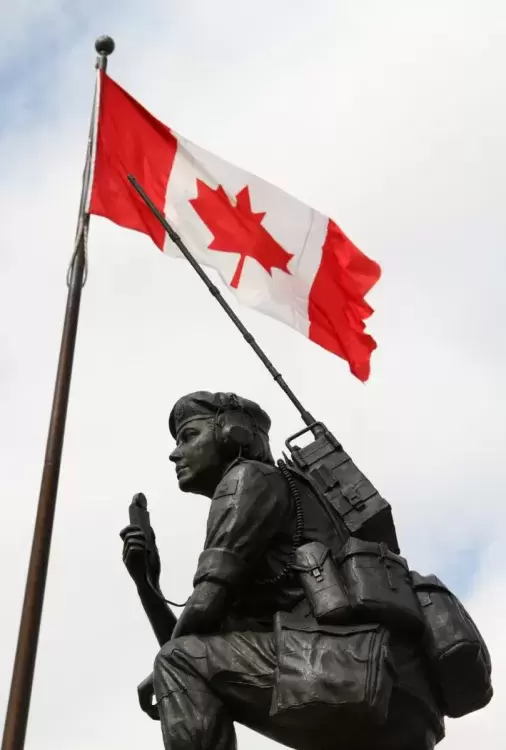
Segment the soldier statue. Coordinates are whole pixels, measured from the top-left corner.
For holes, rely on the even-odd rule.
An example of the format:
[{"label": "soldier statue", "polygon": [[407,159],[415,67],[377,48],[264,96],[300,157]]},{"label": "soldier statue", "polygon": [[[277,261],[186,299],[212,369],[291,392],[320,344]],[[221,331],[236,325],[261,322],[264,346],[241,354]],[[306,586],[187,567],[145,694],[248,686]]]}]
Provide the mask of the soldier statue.
[{"label": "soldier statue", "polygon": [[[236,395],[201,391],[180,398],[170,413],[169,427],[176,444],[171,456],[181,491],[204,495],[211,500],[205,544],[196,568],[193,591],[179,619],[175,618],[160,590],[160,557],[148,531],[132,523],[122,531],[124,561],[161,648],[155,659],[153,673],[137,688],[142,709],[160,722],[166,750],[235,750],[235,721],[295,750],[430,750],[444,737],[444,703],[428,659],[426,640],[403,620],[385,620],[380,607],[376,610],[344,609],[334,603],[335,620],[319,614],[318,602],[326,604],[337,589],[337,568],[328,568],[338,557],[343,542],[311,483],[284,462],[274,463],[269,441],[270,418],[256,403]],[[400,585],[393,578],[398,558],[383,546],[380,558],[390,584],[389,596],[397,595]],[[330,550],[317,561],[303,550]],[[356,575],[369,568],[355,565],[357,558],[350,553]],[[411,605],[401,605],[405,615]]]}]

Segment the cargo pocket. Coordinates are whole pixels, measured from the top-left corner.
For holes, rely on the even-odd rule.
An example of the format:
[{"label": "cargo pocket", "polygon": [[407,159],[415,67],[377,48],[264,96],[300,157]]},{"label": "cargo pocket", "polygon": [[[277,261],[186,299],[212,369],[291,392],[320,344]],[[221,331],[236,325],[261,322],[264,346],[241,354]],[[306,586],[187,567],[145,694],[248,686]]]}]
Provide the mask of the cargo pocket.
[{"label": "cargo pocket", "polygon": [[388,631],[380,625],[323,626],[315,622],[296,624],[278,612],[275,621],[275,636],[277,656],[277,668],[270,716],[302,710],[312,720],[319,720],[340,713],[342,721],[363,721],[369,724],[382,725],[386,720],[394,678],[394,671],[390,652]]}]

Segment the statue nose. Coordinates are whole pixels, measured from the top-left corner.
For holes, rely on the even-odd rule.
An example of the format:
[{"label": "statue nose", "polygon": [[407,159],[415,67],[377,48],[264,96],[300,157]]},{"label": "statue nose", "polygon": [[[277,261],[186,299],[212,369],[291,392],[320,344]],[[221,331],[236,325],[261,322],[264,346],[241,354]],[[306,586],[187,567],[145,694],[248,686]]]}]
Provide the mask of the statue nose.
[{"label": "statue nose", "polygon": [[178,446],[169,454],[169,460],[173,462],[176,462],[182,458],[182,455]]}]

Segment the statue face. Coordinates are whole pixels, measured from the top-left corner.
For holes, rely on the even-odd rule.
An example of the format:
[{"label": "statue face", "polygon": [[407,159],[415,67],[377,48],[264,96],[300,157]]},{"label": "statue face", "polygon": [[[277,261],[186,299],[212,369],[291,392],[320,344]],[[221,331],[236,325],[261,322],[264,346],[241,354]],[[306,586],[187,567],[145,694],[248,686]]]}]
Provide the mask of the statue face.
[{"label": "statue face", "polygon": [[214,425],[212,421],[200,418],[190,421],[183,426],[177,436],[177,446],[168,458],[175,463],[177,477],[180,489],[185,492],[190,492],[212,497],[217,485],[221,479],[225,467],[215,435]]}]

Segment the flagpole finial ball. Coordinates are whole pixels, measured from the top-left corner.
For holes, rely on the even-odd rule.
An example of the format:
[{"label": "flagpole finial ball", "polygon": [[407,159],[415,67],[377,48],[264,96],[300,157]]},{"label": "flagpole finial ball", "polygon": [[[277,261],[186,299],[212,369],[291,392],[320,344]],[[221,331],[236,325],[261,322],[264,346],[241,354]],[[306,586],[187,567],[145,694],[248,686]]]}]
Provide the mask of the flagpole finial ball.
[{"label": "flagpole finial ball", "polygon": [[110,36],[104,35],[98,38],[95,43],[95,48],[98,54],[108,56],[114,51],[115,47],[115,42]]}]

